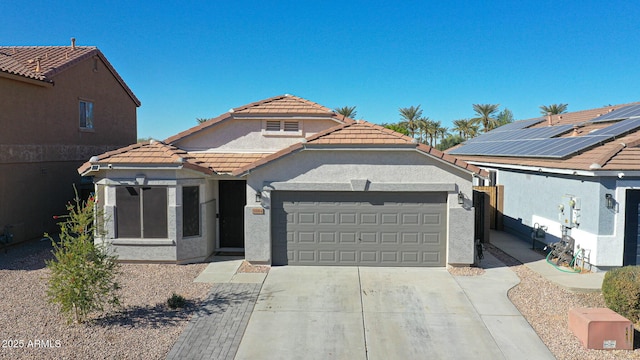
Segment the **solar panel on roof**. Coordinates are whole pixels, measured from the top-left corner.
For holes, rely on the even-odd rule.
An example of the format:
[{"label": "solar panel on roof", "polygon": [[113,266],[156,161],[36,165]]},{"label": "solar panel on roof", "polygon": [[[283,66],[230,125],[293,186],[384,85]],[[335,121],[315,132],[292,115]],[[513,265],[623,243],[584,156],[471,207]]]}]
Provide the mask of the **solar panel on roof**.
[{"label": "solar panel on roof", "polygon": [[630,119],[617,122],[605,128],[594,131],[592,134],[597,135],[603,135],[618,136],[624,134],[628,132],[636,129],[640,127],[640,117],[635,119]]},{"label": "solar panel on roof", "polygon": [[494,129],[489,133],[496,132],[521,129],[523,129],[532,126],[546,120],[542,117],[538,118],[531,119],[515,121],[511,123],[504,125]]},{"label": "solar panel on roof", "polygon": [[[623,116],[625,120],[616,122],[604,128],[596,130],[585,136],[559,138],[554,137],[572,130],[573,125],[559,125],[550,127],[526,128],[528,126],[544,121],[544,118],[521,121],[507,125],[500,131],[495,130],[468,141],[462,146],[449,152],[454,155],[508,156],[518,157],[563,158],[579,152],[598,144],[626,134],[640,128],[640,104],[627,106],[595,119],[591,122],[613,121]],[[512,125],[511,129],[505,127]]]},{"label": "solar panel on roof", "polygon": [[538,128],[527,128],[516,130],[494,132],[492,131],[481,135],[475,138],[467,140],[467,143],[508,140],[529,139],[541,139],[550,138],[572,130],[573,126],[571,125],[559,125],[555,126]]},{"label": "solar panel on roof", "polygon": [[598,123],[596,122],[601,122],[627,119],[633,117],[640,117],[640,103],[635,105],[631,105],[623,107],[603,115],[591,120],[591,122]]}]

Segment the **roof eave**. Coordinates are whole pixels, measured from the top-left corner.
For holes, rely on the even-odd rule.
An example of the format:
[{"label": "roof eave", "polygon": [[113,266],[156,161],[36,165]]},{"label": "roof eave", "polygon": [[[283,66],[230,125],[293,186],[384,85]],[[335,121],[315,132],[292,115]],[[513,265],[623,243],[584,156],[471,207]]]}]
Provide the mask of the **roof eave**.
[{"label": "roof eave", "polygon": [[31,84],[44,87],[53,87],[54,85],[53,81],[47,79],[43,80],[36,79],[29,77],[15,74],[4,71],[0,71],[0,77]]}]

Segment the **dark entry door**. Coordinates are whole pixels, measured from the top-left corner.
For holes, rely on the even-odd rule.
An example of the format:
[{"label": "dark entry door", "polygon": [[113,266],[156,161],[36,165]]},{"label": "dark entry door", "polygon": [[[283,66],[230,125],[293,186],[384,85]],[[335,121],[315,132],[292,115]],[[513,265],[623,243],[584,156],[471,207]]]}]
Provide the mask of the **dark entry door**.
[{"label": "dark entry door", "polygon": [[219,201],[220,235],[220,248],[244,248],[244,208],[246,204],[246,181],[242,180],[225,181],[219,181]]},{"label": "dark entry door", "polygon": [[639,217],[640,213],[639,209],[640,205],[640,190],[626,190],[625,220],[624,245],[624,254],[623,265],[636,265],[640,264],[640,244]]}]

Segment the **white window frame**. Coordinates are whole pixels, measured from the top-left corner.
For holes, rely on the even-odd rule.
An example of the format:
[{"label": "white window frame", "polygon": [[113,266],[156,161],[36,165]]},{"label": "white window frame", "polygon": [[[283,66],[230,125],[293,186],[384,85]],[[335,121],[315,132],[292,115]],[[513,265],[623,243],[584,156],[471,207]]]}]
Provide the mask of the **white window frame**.
[{"label": "white window frame", "polygon": [[95,120],[94,111],[94,105],[93,101],[85,99],[79,99],[78,105],[79,115],[79,125],[80,129],[85,130],[94,130],[94,118]]}]

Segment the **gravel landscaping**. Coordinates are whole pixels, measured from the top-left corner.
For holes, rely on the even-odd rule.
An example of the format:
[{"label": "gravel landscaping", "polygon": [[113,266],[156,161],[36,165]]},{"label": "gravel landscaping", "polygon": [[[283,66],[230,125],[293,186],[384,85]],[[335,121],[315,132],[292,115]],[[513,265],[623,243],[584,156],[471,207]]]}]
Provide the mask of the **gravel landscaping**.
[{"label": "gravel landscaping", "polygon": [[[199,303],[208,295],[211,284],[193,282],[194,278],[205,268],[206,264],[200,264],[179,266],[168,264],[122,264],[122,272],[118,280],[122,287],[121,297],[122,309],[104,317],[95,318],[88,324],[74,324],[68,325],[55,306],[46,302],[47,278],[49,272],[43,262],[51,257],[50,245],[35,242],[24,247],[34,251],[30,256],[24,248],[10,249],[8,253],[0,255],[0,280],[2,288],[0,292],[0,359],[164,359],[193,314],[200,309]],[[186,308],[171,310],[166,302],[173,292],[185,297],[189,302]]]},{"label": "gravel landscaping", "polygon": [[[0,280],[3,288],[0,294],[0,359],[58,359],[69,358],[92,359],[164,359],[193,314],[201,309],[199,305],[205,298],[212,284],[192,282],[194,278],[205,268],[206,264],[176,266],[169,264],[122,264],[122,273],[119,278],[123,288],[121,293],[122,309],[107,316],[95,318],[86,325],[67,324],[54,305],[49,304],[46,300],[48,270],[44,267],[44,261],[51,257],[50,248],[45,242],[35,242],[26,246],[9,250],[7,255],[0,253]],[[521,283],[510,290],[508,296],[558,359],[640,359],[640,335],[636,330],[636,351],[625,351],[586,350],[568,329],[567,318],[569,309],[576,307],[605,307],[600,293],[572,293],[555,285],[491,245],[487,245],[486,250],[510,267],[521,279]],[[189,302],[187,307],[176,311],[169,309],[166,302],[173,292],[185,297]],[[485,272],[480,268],[458,268],[449,270],[455,275],[480,276]],[[267,272],[268,266],[253,266],[245,263],[240,270],[244,272]]]},{"label": "gravel landscaping", "polygon": [[584,348],[578,339],[568,328],[568,313],[570,309],[580,307],[606,307],[601,293],[573,293],[554,284],[503,252],[487,243],[486,249],[493,255],[508,266],[517,274],[522,281],[508,292],[508,297],[528,321],[544,343],[558,359],[582,359],[586,360],[615,359],[640,359],[640,333],[635,331],[635,351],[613,350],[589,350]]}]

